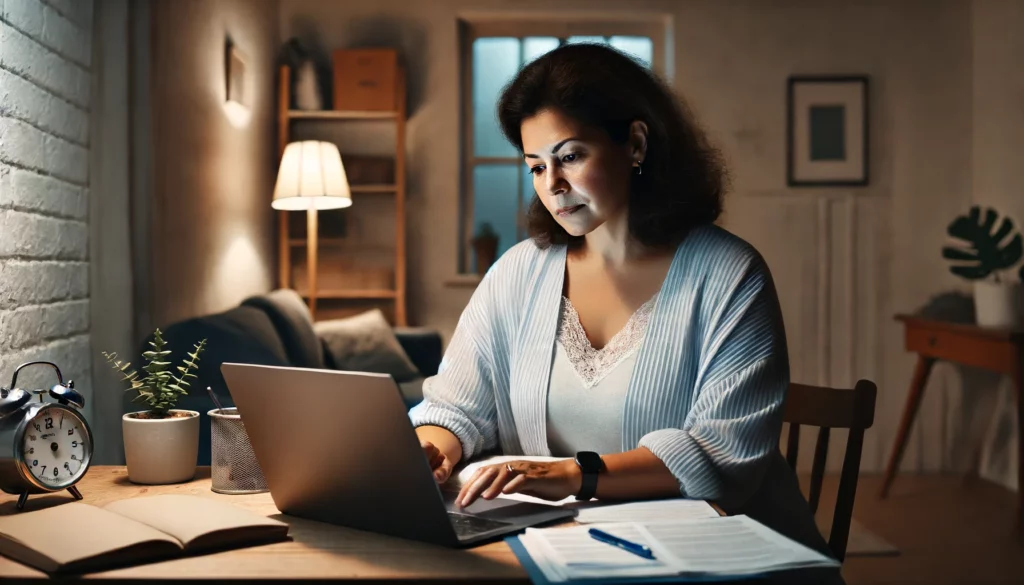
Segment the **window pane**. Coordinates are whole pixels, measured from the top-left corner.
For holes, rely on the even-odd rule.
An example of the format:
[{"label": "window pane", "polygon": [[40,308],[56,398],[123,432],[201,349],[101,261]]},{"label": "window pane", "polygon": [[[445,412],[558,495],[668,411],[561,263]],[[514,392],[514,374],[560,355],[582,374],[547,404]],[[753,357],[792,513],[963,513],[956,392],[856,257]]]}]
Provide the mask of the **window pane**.
[{"label": "window pane", "polygon": [[474,154],[481,157],[517,156],[515,148],[505,140],[500,131],[495,110],[501,89],[518,71],[520,64],[520,40],[515,38],[478,38],[473,43],[472,87]]},{"label": "window pane", "polygon": [[[489,223],[498,236],[498,257],[518,242],[517,224],[518,209],[519,177],[522,165],[514,164],[495,164],[493,165],[476,165],[473,170],[473,192],[474,196],[473,221],[473,232],[470,236],[474,235],[484,223]],[[471,250],[470,267],[475,270],[476,261],[475,255]]]},{"label": "window pane", "polygon": [[559,46],[559,40],[554,37],[527,37],[523,39],[523,63],[524,65]]},{"label": "window pane", "polygon": [[651,66],[653,54],[653,44],[651,39],[646,37],[628,36],[614,36],[610,38],[610,45],[615,48],[638,58],[649,67]]},{"label": "window pane", "polygon": [[579,35],[581,36],[572,36],[567,39],[567,44],[580,43],[589,43],[608,44],[605,37],[599,36]]}]

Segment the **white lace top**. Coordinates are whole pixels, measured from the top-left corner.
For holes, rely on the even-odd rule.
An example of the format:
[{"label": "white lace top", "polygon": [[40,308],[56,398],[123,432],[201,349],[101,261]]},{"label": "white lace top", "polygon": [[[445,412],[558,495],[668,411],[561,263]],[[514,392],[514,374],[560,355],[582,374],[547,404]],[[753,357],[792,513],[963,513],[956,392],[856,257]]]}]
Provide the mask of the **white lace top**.
[{"label": "white lace top", "polygon": [[601,349],[593,348],[580,322],[578,314],[568,298],[563,297],[547,401],[547,433],[549,448],[553,456],[573,456],[576,452],[586,450],[601,453],[616,453],[621,451],[623,403],[635,361],[656,297],[645,303],[632,315],[623,328]]}]

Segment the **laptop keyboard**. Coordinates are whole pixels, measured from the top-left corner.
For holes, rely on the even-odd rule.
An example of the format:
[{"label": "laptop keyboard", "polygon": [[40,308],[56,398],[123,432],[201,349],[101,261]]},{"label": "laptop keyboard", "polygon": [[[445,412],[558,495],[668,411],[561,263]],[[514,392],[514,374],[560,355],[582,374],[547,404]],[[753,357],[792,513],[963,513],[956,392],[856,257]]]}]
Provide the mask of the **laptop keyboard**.
[{"label": "laptop keyboard", "polygon": [[500,528],[511,526],[511,523],[469,515],[452,512],[447,512],[457,536],[462,537],[469,537]]}]

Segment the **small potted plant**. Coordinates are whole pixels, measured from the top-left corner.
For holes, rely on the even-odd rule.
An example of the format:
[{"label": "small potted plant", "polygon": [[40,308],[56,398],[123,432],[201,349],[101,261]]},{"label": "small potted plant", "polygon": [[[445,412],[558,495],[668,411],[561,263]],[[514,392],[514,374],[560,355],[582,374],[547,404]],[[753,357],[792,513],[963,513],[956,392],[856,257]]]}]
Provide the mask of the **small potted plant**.
[{"label": "small potted plant", "polygon": [[479,227],[475,235],[471,241],[476,257],[476,269],[478,275],[483,276],[494,262],[497,256],[498,236],[492,225],[487,222],[483,222]]},{"label": "small potted plant", "polygon": [[[959,216],[948,226],[947,234],[965,242],[963,247],[943,247],[942,256],[949,260],[967,262],[967,264],[956,264],[949,267],[952,273],[973,282],[976,317],[977,324],[989,327],[1014,327],[1020,325],[1021,307],[1024,302],[1021,283],[1004,274],[1014,267],[1024,253],[1024,243],[1020,234],[1015,232],[1013,221],[1005,216],[997,223],[999,215],[994,209],[985,209],[983,218],[980,206],[972,206],[968,215]],[[1024,282],[1024,265],[1019,271],[1019,280]]]},{"label": "small potted plant", "polygon": [[198,451],[200,417],[197,411],[173,409],[177,400],[188,393],[189,379],[195,378],[200,354],[205,348],[206,340],[201,340],[175,370],[170,369],[171,363],[168,358],[171,352],[165,349],[166,343],[160,330],[156,329],[150,342],[151,350],[143,353],[146,364],[142,369],[145,375],[130,369],[130,362],[121,362],[115,353],[102,352],[104,356],[122,376],[122,381],[129,383],[125,391],[137,393],[133,401],[142,400],[150,407],[146,410],[124,414],[122,418],[123,441],[129,480],[140,484],[169,484],[191,480],[195,474]]}]

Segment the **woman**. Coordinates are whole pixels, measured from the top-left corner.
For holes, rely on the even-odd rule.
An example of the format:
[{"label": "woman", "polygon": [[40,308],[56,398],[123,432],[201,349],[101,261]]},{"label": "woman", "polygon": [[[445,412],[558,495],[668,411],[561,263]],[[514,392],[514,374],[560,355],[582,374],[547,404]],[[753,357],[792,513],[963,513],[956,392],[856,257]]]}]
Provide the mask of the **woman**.
[{"label": "woman", "polygon": [[502,95],[497,111],[505,136],[522,152],[537,194],[527,213],[532,238],[507,251],[486,274],[461,317],[438,374],[424,384],[424,401],[409,412],[438,482],[446,481],[455,465],[486,452],[565,457],[552,463],[521,461],[483,467],[461,488],[459,506],[514,491],[555,501],[568,497],[626,500],[680,496],[715,501],[732,513],[746,513],[817,550],[826,551],[793,475],[778,452],[782,407],[790,377],[784,330],[773,282],[762,258],[750,245],[712,224],[720,214],[725,174],[718,155],[672,92],[642,66],[613,49],[596,45],[568,45],[550,52],[524,67]]}]

